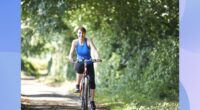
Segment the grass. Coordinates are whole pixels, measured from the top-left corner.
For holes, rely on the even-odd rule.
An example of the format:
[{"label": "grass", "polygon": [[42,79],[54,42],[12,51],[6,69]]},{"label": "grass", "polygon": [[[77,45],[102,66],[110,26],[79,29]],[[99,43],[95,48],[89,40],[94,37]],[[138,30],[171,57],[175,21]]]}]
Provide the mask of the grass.
[{"label": "grass", "polygon": [[107,94],[105,93],[107,92],[98,91],[97,89],[96,98],[97,102],[101,105],[104,106],[110,110],[177,110],[179,109],[179,105],[178,101],[161,100],[157,99],[152,100],[144,102],[135,101],[130,99],[130,100],[126,102],[122,101],[122,99],[117,99],[117,100],[113,98],[112,97],[111,95]]},{"label": "grass", "polygon": [[150,106],[140,105],[139,107],[137,104],[133,103],[128,104],[122,109],[125,110],[178,110],[178,102],[171,102],[165,101],[161,101],[159,102],[155,102],[155,104]]}]

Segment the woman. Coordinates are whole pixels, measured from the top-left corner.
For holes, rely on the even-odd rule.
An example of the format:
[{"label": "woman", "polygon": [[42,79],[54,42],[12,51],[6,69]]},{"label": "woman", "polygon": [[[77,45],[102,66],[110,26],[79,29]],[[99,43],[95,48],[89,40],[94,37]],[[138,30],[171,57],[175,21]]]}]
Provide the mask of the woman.
[{"label": "woman", "polygon": [[[69,60],[72,61],[73,61],[73,54],[76,49],[76,51],[77,59],[80,60],[83,58],[86,59],[91,59],[91,49],[94,53],[95,59],[99,59],[99,55],[98,54],[95,46],[91,40],[85,37],[86,35],[86,29],[83,27],[79,27],[77,31],[77,36],[78,38],[72,41],[71,47],[69,55]],[[90,95],[91,97],[90,102],[92,110],[95,110],[96,107],[94,102],[95,90],[95,81],[94,66],[92,62],[88,62],[87,65],[87,70],[90,76]],[[76,92],[78,92],[80,91],[79,88],[80,83],[83,76],[84,68],[84,64],[82,63],[76,63],[75,65],[75,69],[77,73],[76,76]]]}]

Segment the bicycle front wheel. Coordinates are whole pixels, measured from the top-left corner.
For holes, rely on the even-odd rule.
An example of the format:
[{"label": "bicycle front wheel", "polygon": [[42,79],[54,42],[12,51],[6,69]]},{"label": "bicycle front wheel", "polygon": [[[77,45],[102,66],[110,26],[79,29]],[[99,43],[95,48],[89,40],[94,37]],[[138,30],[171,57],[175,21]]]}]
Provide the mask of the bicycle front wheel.
[{"label": "bicycle front wheel", "polygon": [[81,92],[82,96],[82,110],[88,110],[88,99],[89,93],[88,80],[87,78],[84,78],[84,80],[82,84],[82,94]]}]

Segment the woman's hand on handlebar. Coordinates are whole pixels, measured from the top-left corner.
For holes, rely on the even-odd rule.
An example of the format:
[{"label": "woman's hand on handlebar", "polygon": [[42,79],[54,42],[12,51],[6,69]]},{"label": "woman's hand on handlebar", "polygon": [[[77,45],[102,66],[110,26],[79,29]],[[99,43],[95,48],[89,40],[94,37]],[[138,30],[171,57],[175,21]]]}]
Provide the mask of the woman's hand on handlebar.
[{"label": "woman's hand on handlebar", "polygon": [[102,60],[100,59],[94,59],[95,62],[102,62]]},{"label": "woman's hand on handlebar", "polygon": [[77,61],[72,58],[68,58],[69,62],[72,63],[77,63],[75,62]]}]

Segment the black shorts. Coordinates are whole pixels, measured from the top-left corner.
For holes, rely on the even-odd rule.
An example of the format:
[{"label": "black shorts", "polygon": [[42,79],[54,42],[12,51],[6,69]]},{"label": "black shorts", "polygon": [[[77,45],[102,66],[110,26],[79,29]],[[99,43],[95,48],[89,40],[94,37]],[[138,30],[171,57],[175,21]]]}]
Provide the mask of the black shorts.
[{"label": "black shorts", "polygon": [[[95,77],[94,66],[92,62],[91,64],[87,64],[87,71],[90,77],[90,89],[95,89],[96,88],[95,81]],[[75,71],[79,74],[83,74],[84,70],[84,63],[78,62],[80,63],[76,63],[75,66]]]}]

